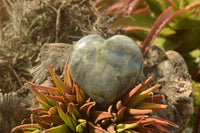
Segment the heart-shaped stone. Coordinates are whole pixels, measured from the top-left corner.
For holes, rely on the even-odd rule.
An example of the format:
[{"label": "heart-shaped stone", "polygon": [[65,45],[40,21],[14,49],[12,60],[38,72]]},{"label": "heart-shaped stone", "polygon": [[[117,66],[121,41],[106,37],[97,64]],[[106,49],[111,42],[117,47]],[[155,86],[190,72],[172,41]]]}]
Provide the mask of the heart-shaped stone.
[{"label": "heart-shaped stone", "polygon": [[102,106],[107,106],[115,101],[121,97],[129,90],[133,87],[139,78],[142,71],[143,65],[143,57],[140,49],[134,41],[128,37],[123,35],[116,35],[106,40],[101,37],[97,35],[89,35],[84,37],[78,41],[72,49],[69,59],[69,70],[71,74],[72,78],[79,86],[83,91],[95,101]]}]

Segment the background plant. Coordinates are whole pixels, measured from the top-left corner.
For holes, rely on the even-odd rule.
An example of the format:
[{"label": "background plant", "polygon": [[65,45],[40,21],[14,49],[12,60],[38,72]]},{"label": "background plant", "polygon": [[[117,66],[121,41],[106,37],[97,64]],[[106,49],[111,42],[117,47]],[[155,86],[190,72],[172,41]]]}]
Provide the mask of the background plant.
[{"label": "background plant", "polygon": [[198,68],[200,53],[199,49],[200,47],[199,43],[200,41],[199,35],[200,31],[200,14],[199,16],[200,10],[199,6],[200,2],[197,0],[183,0],[179,1],[173,0],[165,0],[161,1],[153,0],[127,0],[123,1],[105,0],[100,1],[96,2],[97,8],[104,14],[108,14],[112,15],[115,19],[112,25],[109,29],[109,31],[118,30],[122,30],[124,34],[129,36],[135,39],[140,41],[144,41],[151,28],[160,15],[170,7],[174,8],[172,13],[169,9],[167,12],[171,14],[168,17],[167,24],[161,27],[158,35],[152,43],[163,47],[167,50],[175,50],[179,52],[183,56],[186,61],[188,65],[189,70],[194,80],[199,81],[199,66]]}]

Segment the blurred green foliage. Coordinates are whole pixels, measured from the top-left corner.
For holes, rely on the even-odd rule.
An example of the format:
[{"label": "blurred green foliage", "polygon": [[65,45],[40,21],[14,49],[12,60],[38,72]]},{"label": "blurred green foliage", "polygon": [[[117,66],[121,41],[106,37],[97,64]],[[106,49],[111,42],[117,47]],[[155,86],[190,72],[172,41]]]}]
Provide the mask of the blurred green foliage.
[{"label": "blurred green foliage", "polygon": [[196,118],[198,111],[199,106],[200,108],[200,83],[194,81],[192,82],[194,90],[193,93],[194,108],[194,113],[190,120],[189,125],[188,123],[188,127],[193,128],[194,128]]},{"label": "blurred green foliage", "polygon": [[97,4],[99,9],[102,13],[106,13],[114,16],[115,20],[112,25],[112,27],[108,30],[123,30],[124,34],[129,36],[137,40],[143,41],[146,37],[151,28],[156,20],[160,15],[164,11],[171,6],[173,7],[173,14],[169,17],[170,21],[165,27],[163,27],[160,33],[156,38],[153,43],[153,44],[161,46],[165,48],[165,50],[174,50],[178,52],[183,56],[185,60],[188,65],[189,71],[192,76],[193,80],[200,81],[199,77],[200,73],[200,68],[198,68],[198,64],[200,64],[200,50],[199,52],[200,46],[200,0],[164,0],[160,1],[156,0],[125,0],[120,2],[112,0],[102,0]]}]

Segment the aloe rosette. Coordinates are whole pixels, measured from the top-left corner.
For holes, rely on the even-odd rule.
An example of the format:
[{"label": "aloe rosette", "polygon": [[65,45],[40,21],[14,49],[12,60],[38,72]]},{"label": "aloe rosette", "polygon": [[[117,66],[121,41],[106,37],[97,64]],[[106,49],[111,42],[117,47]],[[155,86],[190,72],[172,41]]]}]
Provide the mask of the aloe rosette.
[{"label": "aloe rosette", "polygon": [[22,125],[20,125],[12,129],[12,133],[17,130],[22,130],[26,133],[37,133],[41,132],[46,133],[57,133],[76,132],[105,133],[124,132],[128,133],[139,132],[147,132],[151,133],[160,132],[170,132],[163,127],[169,126],[178,127],[177,125],[172,122],[150,115],[155,111],[159,111],[165,109],[167,105],[153,103],[162,99],[162,95],[157,94],[153,95],[152,91],[160,87],[160,85],[156,85],[144,91],[140,91],[152,80],[149,77],[145,82],[140,84],[136,86],[118,101],[114,104],[111,104],[106,110],[102,110],[97,104],[80,89],[72,79],[69,72],[68,63],[65,68],[64,81],[63,81],[58,77],[53,69],[48,65],[51,74],[52,80],[51,80],[55,87],[49,87],[35,84],[25,80],[31,86],[32,90],[39,99],[32,99],[42,105],[39,107],[31,108],[31,117],[24,120]]}]

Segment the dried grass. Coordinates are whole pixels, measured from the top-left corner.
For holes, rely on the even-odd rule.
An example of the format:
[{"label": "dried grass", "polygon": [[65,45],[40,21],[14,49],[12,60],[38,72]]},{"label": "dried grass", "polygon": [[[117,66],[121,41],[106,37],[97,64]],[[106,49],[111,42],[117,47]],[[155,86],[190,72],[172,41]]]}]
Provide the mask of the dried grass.
[{"label": "dried grass", "polygon": [[100,35],[105,37],[109,37],[108,33],[106,32],[111,20],[108,16],[103,16],[99,14],[99,13],[93,5],[93,1],[89,0],[59,0],[55,1],[51,0],[0,0],[0,4],[5,6],[0,6],[0,10],[9,14],[9,18],[5,21],[3,21],[3,17],[0,16],[0,26],[3,28],[0,28],[0,72],[0,89],[4,92],[8,92],[12,90],[16,90],[21,87],[22,83],[21,78],[22,77],[28,78],[30,81],[31,76],[29,71],[31,67],[37,64],[36,60],[39,49],[44,43],[53,43],[57,42],[68,43],[72,44],[73,41],[77,41],[83,36],[94,33],[100,34]]}]

